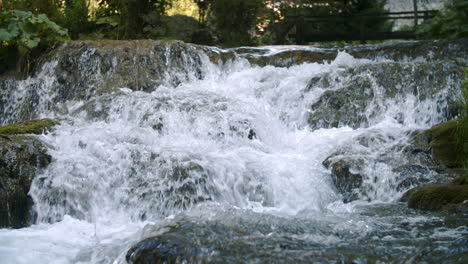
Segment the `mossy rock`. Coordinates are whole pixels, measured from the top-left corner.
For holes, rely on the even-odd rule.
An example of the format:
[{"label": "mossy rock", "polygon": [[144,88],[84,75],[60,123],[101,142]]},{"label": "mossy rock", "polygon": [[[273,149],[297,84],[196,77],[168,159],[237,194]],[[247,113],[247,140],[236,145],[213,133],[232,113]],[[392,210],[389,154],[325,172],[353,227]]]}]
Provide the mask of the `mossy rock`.
[{"label": "mossy rock", "polygon": [[31,223],[32,218],[31,211],[33,203],[31,198],[28,194],[32,181],[39,171],[44,169],[51,161],[51,156],[47,154],[47,151],[42,142],[35,138],[30,136],[12,136],[0,135],[0,228],[7,227],[18,228],[26,226]]},{"label": "mossy rock", "polygon": [[11,124],[1,127],[0,128],[0,134],[6,135],[23,134],[41,134],[51,130],[53,126],[58,125],[59,122],[49,119],[41,119],[39,120],[32,120],[20,123]]},{"label": "mossy rock", "polygon": [[460,143],[457,138],[457,133],[461,126],[462,122],[458,120],[454,120],[434,126],[430,129],[423,132],[428,141],[431,148],[431,152],[435,160],[449,168],[462,168],[464,164],[468,157],[468,153],[466,153],[466,149],[462,146],[460,146]]},{"label": "mossy rock", "polygon": [[423,210],[446,210],[450,211],[465,208],[468,203],[468,175],[466,176],[457,178],[449,183],[432,184],[419,187],[413,189],[404,194],[400,201],[408,201],[408,207]]}]

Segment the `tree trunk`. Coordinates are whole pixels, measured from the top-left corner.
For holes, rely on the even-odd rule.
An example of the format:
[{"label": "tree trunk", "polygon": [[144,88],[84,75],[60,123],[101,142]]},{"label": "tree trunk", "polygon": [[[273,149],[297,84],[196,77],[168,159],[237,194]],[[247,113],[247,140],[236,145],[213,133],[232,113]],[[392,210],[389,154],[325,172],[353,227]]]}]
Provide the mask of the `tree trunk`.
[{"label": "tree trunk", "polygon": [[148,0],[126,0],[125,3],[126,14],[125,29],[124,38],[129,39],[134,39],[139,37],[141,30],[143,22],[141,16],[143,14],[147,12],[149,7]]}]

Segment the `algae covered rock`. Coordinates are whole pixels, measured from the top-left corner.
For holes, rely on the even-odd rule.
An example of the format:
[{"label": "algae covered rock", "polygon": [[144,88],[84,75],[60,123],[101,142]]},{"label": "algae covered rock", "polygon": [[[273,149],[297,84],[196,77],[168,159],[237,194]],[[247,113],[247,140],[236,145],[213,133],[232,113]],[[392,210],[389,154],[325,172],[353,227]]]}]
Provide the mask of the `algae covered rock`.
[{"label": "algae covered rock", "polygon": [[42,119],[38,120],[32,120],[24,122],[12,124],[7,125],[0,127],[0,134],[8,135],[19,134],[41,134],[45,132],[50,131],[52,127],[59,124],[58,122],[50,119]]},{"label": "algae covered rock", "polygon": [[409,191],[402,197],[401,201],[408,201],[408,207],[423,210],[444,210],[455,211],[468,209],[468,175],[466,176],[457,178],[451,182],[447,183],[431,184],[415,188]]},{"label": "algae covered rock", "polygon": [[452,120],[447,122],[437,125],[427,130],[420,132],[413,137],[413,146],[418,149],[430,151],[434,162],[450,169],[462,169],[464,161],[466,161],[468,157],[468,149],[465,149],[463,142],[457,142],[459,141],[457,133],[463,123],[459,120]]},{"label": "algae covered rock", "polygon": [[28,194],[33,179],[39,171],[45,168],[51,161],[51,156],[47,154],[46,149],[38,139],[26,136],[10,136],[0,135],[0,227],[8,227],[19,228],[28,225],[31,221],[31,215],[32,201]]}]

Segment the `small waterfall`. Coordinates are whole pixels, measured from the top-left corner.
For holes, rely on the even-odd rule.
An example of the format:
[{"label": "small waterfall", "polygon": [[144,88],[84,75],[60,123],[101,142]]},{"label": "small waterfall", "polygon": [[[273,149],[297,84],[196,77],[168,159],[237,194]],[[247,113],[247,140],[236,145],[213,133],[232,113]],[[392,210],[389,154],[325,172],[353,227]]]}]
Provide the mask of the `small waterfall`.
[{"label": "small waterfall", "polygon": [[[237,54],[235,50],[228,51],[174,42],[138,41],[134,44],[118,43],[108,46],[98,44],[70,42],[59,48],[34,76],[26,80],[3,80],[0,92],[0,124],[40,117],[52,117],[62,122],[54,132],[39,137],[48,147],[53,160],[44,173],[35,177],[30,193],[34,200],[38,224],[61,228],[68,225],[82,226],[84,233],[112,237],[116,229],[128,234],[129,242],[136,238],[140,223],[171,221],[175,215],[198,215],[201,207],[207,215],[219,215],[216,210],[234,208],[254,214],[291,217],[307,215],[317,219],[331,211],[343,213],[350,209],[340,201],[348,194],[342,194],[332,180],[331,171],[325,164],[332,164],[344,159],[351,160],[351,171],[363,177],[361,185],[353,195],[356,204],[365,201],[393,202],[410,186],[402,184],[406,179],[401,170],[411,165],[404,151],[413,132],[451,119],[457,114],[456,103],[459,99],[463,68],[452,60],[424,60],[418,59],[392,60],[385,57],[359,58],[342,51],[336,53],[334,60],[293,64],[288,67],[255,65],[253,58],[266,60],[282,53],[273,49],[266,54]],[[107,254],[115,256],[129,244],[109,244],[99,242],[102,248],[94,250],[89,242],[83,242],[81,253],[73,252],[74,257],[93,264]],[[331,242],[341,240],[328,233],[327,225],[318,220]],[[93,231],[86,223],[91,223],[106,231]],[[431,177],[435,172],[428,168],[422,177]],[[270,220],[281,229],[286,227],[278,220]],[[348,227],[363,231],[357,222]]]}]

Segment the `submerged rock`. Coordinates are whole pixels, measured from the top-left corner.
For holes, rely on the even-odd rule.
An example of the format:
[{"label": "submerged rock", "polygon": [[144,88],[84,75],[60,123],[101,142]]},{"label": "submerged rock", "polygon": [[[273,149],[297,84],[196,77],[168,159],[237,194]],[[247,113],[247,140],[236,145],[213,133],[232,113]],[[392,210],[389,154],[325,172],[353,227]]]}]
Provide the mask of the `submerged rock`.
[{"label": "submerged rock", "polygon": [[337,157],[332,155],[326,159],[323,163],[324,166],[331,169],[331,175],[332,181],[339,193],[343,195],[343,202],[350,202],[359,198],[359,194],[361,193],[360,188],[363,184],[364,176],[361,174],[362,168],[365,162],[363,158],[357,157]]},{"label": "submerged rock", "polygon": [[168,233],[158,236],[145,239],[130,248],[126,255],[126,261],[131,264],[146,264],[169,263],[192,263],[196,259],[197,251],[192,242],[182,234],[174,234]]},{"label": "submerged rock", "polygon": [[409,191],[402,197],[401,201],[408,201],[408,207],[423,210],[438,210],[461,211],[468,212],[468,175],[466,176],[457,178],[451,182],[447,183],[430,184],[428,185],[417,187]]},{"label": "submerged rock", "polygon": [[51,161],[51,156],[47,154],[46,149],[42,143],[35,138],[26,136],[10,136],[0,135],[0,227],[9,227],[18,228],[26,226],[32,221],[31,209],[33,204],[31,198],[28,194],[32,181],[39,171],[45,168]]}]

